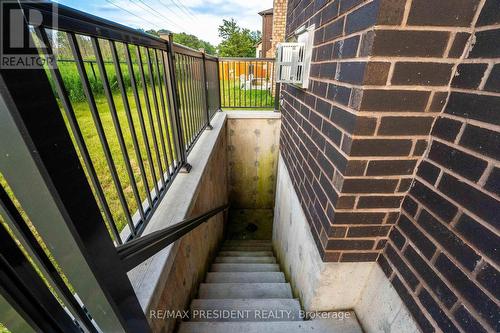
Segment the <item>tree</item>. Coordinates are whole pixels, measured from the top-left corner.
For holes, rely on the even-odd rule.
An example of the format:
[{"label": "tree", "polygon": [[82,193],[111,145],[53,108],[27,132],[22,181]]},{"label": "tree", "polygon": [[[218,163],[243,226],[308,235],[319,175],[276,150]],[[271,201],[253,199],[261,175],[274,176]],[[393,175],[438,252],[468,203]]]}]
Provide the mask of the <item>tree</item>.
[{"label": "tree", "polygon": [[[174,42],[197,50],[204,49],[207,54],[216,55],[216,49],[213,45],[208,42],[204,41],[193,35],[182,32],[183,33],[173,33]],[[144,32],[159,37],[161,33],[167,34],[171,32],[164,29],[157,30],[151,29]]]},{"label": "tree", "polygon": [[255,57],[255,45],[260,41],[261,37],[260,31],[252,31],[248,29],[239,27],[236,21],[232,18],[228,20],[223,19],[223,24],[219,26],[218,30],[219,32],[219,36],[222,40],[218,47],[219,53],[220,56],[233,57]]},{"label": "tree", "polygon": [[204,49],[207,54],[215,55],[216,54],[216,50],[215,46],[214,46],[208,42],[202,40],[193,35],[182,32],[183,33],[174,33],[174,42],[193,48],[198,50],[199,49]]}]

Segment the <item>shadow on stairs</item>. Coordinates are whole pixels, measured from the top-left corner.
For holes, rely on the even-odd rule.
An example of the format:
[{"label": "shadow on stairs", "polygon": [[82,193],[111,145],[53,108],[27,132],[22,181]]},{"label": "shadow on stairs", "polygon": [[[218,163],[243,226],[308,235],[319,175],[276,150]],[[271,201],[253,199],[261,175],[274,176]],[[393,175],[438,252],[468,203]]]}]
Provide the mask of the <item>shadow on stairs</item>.
[{"label": "shadow on stairs", "polygon": [[267,240],[226,240],[207,274],[205,282],[201,284],[198,293],[198,298],[193,300],[190,307],[191,319],[181,323],[178,333],[233,333],[237,332],[262,333],[300,333],[304,332],[329,333],[358,333],[362,332],[353,312],[341,312],[347,314],[341,320],[338,312],[322,313],[321,317],[326,319],[316,319],[306,320],[298,299],[294,299],[290,284],[286,282],[285,277],[274,257],[271,241]]}]

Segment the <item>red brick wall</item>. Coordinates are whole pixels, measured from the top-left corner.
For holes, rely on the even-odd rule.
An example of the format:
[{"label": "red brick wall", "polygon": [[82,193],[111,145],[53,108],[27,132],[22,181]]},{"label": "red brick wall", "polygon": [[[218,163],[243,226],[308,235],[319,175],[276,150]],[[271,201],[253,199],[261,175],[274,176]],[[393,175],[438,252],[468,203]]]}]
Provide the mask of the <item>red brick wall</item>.
[{"label": "red brick wall", "polygon": [[262,15],[262,57],[266,57],[268,51],[271,49],[272,45],[271,41],[273,33],[273,13],[269,14]]},{"label": "red brick wall", "polygon": [[497,287],[499,260],[498,256],[500,205],[499,197],[500,67],[500,3],[496,0],[332,0],[290,0],[288,4],[287,35],[303,25],[316,24],[310,89],[306,91],[290,85],[283,86],[281,151],[320,252],[324,261],[378,261],[424,331],[467,332],[500,331]]}]

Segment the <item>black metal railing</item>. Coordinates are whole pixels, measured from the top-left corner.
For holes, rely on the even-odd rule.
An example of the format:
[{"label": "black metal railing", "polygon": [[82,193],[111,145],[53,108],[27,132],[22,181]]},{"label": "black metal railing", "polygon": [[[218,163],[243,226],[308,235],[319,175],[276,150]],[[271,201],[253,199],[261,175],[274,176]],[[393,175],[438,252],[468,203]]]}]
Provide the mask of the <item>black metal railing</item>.
[{"label": "black metal railing", "polygon": [[180,45],[174,44],[173,49],[174,59],[175,57],[177,87],[180,113],[181,117],[183,132],[183,137],[187,151],[190,151],[199,136],[206,126],[210,125],[210,117],[214,114],[209,108],[208,99],[209,95],[206,74],[207,62],[216,62],[217,58],[209,57],[199,52]]},{"label": "black metal railing", "polygon": [[[57,26],[43,25],[34,28],[40,48],[47,58],[53,59],[55,66],[49,66],[49,81],[55,90],[72,137],[108,227],[117,244],[139,236],[177,173],[184,167],[189,168],[185,158],[201,133],[210,123],[210,119],[220,107],[219,99],[211,96],[217,83],[217,58],[207,56],[203,53],[162,40],[127,28],[119,31],[117,27],[90,16],[84,23],[78,15],[59,5],[59,18]],[[48,12],[48,6],[43,3],[26,6]],[[54,45],[54,35],[62,45],[69,45],[69,50],[59,50],[60,45]],[[66,56],[59,61],[56,51]],[[92,28],[94,22],[100,29]]]},{"label": "black metal railing", "polygon": [[270,58],[219,58],[220,85],[221,107],[229,109],[271,109],[275,107],[276,87],[274,77],[274,59]]},{"label": "black metal railing", "polygon": [[[141,238],[142,233],[177,175],[191,168],[186,159],[204,129],[211,128],[210,120],[220,108],[218,59],[163,39],[60,5],[54,14],[54,2],[15,2],[10,5],[27,13],[39,12],[43,20],[31,25],[28,15],[22,23],[21,32],[32,39],[36,48],[34,53],[31,42],[18,52],[38,55],[51,65],[36,69],[0,69],[0,149],[2,153],[0,163],[0,237],[3,245],[0,266],[11,274],[0,276],[2,293],[35,331],[78,332],[82,326],[89,332],[104,331],[149,332],[150,328],[126,273],[136,265],[211,217],[225,209],[220,207],[195,219],[186,221],[163,231],[160,238]],[[130,256],[130,250],[134,244],[151,250]],[[22,252],[11,250],[18,242],[27,248],[28,260]],[[126,259],[121,255],[127,242],[132,242]],[[13,254],[3,256],[3,249]],[[34,269],[26,268],[32,261]],[[44,289],[45,280],[50,287]]]}]

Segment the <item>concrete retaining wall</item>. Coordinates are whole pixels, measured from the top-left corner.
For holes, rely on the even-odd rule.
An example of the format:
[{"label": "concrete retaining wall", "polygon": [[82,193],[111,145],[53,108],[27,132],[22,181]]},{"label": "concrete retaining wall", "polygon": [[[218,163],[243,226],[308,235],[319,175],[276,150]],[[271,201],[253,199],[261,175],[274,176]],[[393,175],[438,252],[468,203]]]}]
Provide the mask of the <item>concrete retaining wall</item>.
[{"label": "concrete retaining wall", "polygon": [[377,264],[372,262],[337,263],[323,262],[322,260],[296,193],[294,189],[286,167],[280,157],[278,165],[277,188],[273,230],[273,246],[288,280],[291,282],[295,297],[299,297],[305,311],[330,311],[354,309],[359,320],[366,332],[419,332],[413,320],[394,289]]},{"label": "concrete retaining wall", "polygon": [[[225,214],[220,213],[144,263],[132,270],[129,275],[144,310],[151,324],[153,332],[173,332],[176,323],[174,319],[162,318],[162,311],[186,310],[210,264],[223,237]],[[228,202],[226,116],[222,113],[218,113],[213,120],[214,129],[205,131],[188,157],[188,161],[193,167],[189,174],[179,174],[173,183],[148,226],[146,234],[178,222],[185,218],[198,215]]]}]

